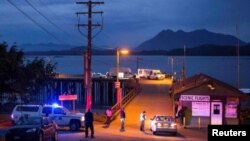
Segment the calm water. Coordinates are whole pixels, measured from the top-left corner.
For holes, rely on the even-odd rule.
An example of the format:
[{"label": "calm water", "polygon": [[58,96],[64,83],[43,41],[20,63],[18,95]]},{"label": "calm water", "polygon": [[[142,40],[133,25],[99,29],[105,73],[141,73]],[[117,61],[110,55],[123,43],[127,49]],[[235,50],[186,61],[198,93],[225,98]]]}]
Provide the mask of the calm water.
[{"label": "calm water", "polygon": [[[172,57],[162,56],[120,56],[120,66],[125,67],[130,67],[135,74],[138,66],[137,65],[141,68],[159,69],[163,72],[169,73],[176,72],[177,77],[180,76],[180,72],[184,63],[185,64],[187,77],[197,74],[202,73],[206,74],[231,85],[236,87],[237,85],[238,66],[237,61],[237,57],[194,57],[186,56],[185,59],[176,56]],[[83,56],[47,56],[43,57],[47,61],[51,61],[57,64],[56,67],[56,71],[60,73],[83,74]],[[92,72],[100,72],[105,74],[111,68],[116,66],[116,56],[92,56]],[[239,62],[240,70],[240,88],[250,88],[250,57],[240,57],[240,64]],[[26,59],[34,59],[34,56],[27,56]],[[186,61],[183,63],[183,60]]]}]

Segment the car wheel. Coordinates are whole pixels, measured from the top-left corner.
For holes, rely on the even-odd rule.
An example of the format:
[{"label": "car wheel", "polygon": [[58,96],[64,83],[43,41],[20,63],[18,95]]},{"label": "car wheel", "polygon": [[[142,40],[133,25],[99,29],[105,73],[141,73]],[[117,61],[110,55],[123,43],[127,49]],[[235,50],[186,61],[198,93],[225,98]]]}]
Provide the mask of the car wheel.
[{"label": "car wheel", "polygon": [[80,127],[78,123],[79,122],[73,121],[70,123],[70,130],[73,131],[78,131]]},{"label": "car wheel", "polygon": [[156,133],[157,132],[153,131],[153,135],[156,135]]},{"label": "car wheel", "polygon": [[53,138],[51,139],[54,141],[58,141],[58,132],[56,131]]},{"label": "car wheel", "polygon": [[176,136],[178,134],[175,132],[171,134],[174,136]]}]

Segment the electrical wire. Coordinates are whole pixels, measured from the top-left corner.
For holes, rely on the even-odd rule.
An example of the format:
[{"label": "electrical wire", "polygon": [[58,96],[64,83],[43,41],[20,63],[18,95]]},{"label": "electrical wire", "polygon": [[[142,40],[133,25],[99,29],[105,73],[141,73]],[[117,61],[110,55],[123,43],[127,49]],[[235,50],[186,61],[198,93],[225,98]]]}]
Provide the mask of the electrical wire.
[{"label": "electrical wire", "polygon": [[[48,7],[42,0],[38,0],[40,4],[51,12],[55,17],[59,17],[58,14],[57,14],[52,10],[50,10],[52,9]],[[77,42],[82,44],[82,41],[79,37],[78,35],[77,38],[73,38],[73,36],[69,33],[64,30],[58,26],[61,30],[64,34],[65,32],[65,34],[73,39],[77,40]]]},{"label": "electrical wire", "polygon": [[33,9],[38,13],[51,24],[56,28],[62,32],[67,35],[70,35],[68,33],[63,30],[63,29],[58,26],[48,18],[41,12],[35,7],[33,6],[35,5],[31,4],[28,0],[25,0],[28,5],[32,7],[32,9]]},{"label": "electrical wire", "polygon": [[21,13],[36,25],[41,29],[52,37],[59,42],[61,43],[64,41],[62,41],[55,36],[55,35],[50,32],[36,21],[30,16],[27,14],[21,9],[14,4],[11,0],[6,0]]}]

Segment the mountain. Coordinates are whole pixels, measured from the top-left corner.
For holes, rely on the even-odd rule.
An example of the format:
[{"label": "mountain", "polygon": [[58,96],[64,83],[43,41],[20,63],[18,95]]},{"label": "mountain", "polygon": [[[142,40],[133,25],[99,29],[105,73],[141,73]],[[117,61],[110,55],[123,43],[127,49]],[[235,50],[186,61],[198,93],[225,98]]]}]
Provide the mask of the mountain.
[{"label": "mountain", "polygon": [[[175,32],[171,30],[164,30],[159,33],[154,37],[153,38],[146,41],[139,45],[135,50],[139,51],[146,50],[165,50],[169,51],[173,49],[181,48],[185,45],[187,48],[191,48],[203,45],[208,45],[206,44],[214,45],[218,45],[223,46],[230,45],[232,46],[237,44],[238,43],[238,39],[232,35],[228,35],[219,33],[215,33],[202,29],[200,30],[196,30],[191,32],[185,32],[181,30],[179,30]],[[239,40],[240,45],[242,45],[247,44],[243,41]]]}]

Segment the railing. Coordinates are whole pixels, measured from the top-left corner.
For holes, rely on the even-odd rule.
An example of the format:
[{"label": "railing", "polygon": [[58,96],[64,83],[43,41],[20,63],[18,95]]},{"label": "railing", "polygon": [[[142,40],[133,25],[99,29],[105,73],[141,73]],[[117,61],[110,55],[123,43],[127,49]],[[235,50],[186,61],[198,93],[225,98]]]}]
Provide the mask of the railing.
[{"label": "railing", "polygon": [[[124,108],[139,92],[137,88],[132,89],[123,99],[122,97],[122,104]],[[117,102],[111,109],[113,114],[112,113],[111,121],[115,119],[118,114],[119,116],[120,110],[120,106]],[[106,115],[103,113],[94,113],[94,117],[96,121],[105,122],[106,118]]]},{"label": "railing", "polygon": [[[138,93],[139,92],[135,89],[133,89],[123,98],[122,99],[122,106],[125,107]],[[111,122],[119,113],[121,108],[119,104],[120,103],[117,103],[111,108],[113,113],[111,118]]]}]

